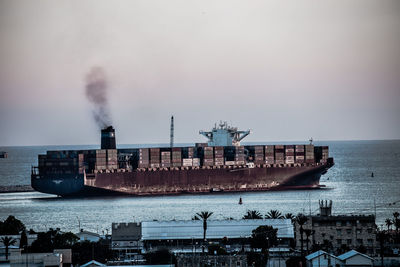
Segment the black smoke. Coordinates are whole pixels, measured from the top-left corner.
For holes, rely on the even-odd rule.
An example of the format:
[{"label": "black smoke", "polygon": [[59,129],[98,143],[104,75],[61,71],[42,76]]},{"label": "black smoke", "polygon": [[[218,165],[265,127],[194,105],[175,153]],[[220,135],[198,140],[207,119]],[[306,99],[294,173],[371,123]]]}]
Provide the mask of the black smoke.
[{"label": "black smoke", "polygon": [[92,110],[94,118],[97,124],[100,128],[104,128],[111,125],[111,118],[109,110],[108,103],[107,95],[108,85],[106,75],[102,67],[93,67],[86,76],[85,80],[86,84],[85,88],[87,98],[91,102],[93,106],[93,110]]}]

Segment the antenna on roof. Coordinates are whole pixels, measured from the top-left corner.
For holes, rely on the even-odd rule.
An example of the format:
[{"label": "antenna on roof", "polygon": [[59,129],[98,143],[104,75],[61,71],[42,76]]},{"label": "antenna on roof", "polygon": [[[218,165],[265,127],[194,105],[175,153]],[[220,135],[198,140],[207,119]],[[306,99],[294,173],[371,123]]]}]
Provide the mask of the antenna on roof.
[{"label": "antenna on roof", "polygon": [[312,137],[308,140],[310,141],[310,145],[314,144],[313,143],[313,138]]}]

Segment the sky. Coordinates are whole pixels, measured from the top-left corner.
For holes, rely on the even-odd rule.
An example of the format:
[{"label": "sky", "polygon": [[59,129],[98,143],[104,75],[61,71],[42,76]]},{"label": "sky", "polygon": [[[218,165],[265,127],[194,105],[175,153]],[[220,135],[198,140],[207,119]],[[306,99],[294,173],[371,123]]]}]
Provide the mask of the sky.
[{"label": "sky", "polygon": [[209,1],[142,0],[124,1],[58,1],[0,0],[0,145],[64,145],[100,143],[99,126],[95,121],[96,107],[86,94],[87,78],[93,69],[101,69],[104,79],[105,109],[116,131],[117,143],[124,144],[169,143],[170,115],[175,117],[175,142],[186,143],[206,141],[197,131],[211,129],[216,121],[224,120],[242,130],[252,129],[252,134],[245,140],[257,142],[280,141],[334,140],[400,139],[400,1],[329,1]]}]

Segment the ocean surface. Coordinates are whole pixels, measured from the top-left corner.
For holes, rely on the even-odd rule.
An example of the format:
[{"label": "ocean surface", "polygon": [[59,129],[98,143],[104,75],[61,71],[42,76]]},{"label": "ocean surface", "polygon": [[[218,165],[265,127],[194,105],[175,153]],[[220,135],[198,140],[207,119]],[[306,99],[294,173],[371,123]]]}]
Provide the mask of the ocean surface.
[{"label": "ocean surface", "polygon": [[[38,231],[59,227],[63,230],[77,232],[80,225],[83,229],[100,233],[110,232],[112,222],[124,222],[156,220],[190,220],[195,213],[201,211],[213,211],[212,219],[217,220],[227,218],[240,219],[249,210],[257,210],[264,214],[273,208],[285,213],[318,214],[318,200],[333,200],[333,214],[376,214],[378,226],[382,226],[386,218],[392,217],[394,211],[400,211],[400,140],[394,141],[338,141],[316,142],[316,145],[330,145],[330,156],[334,156],[335,164],[321,179],[321,184],[326,185],[325,189],[244,193],[233,193],[148,197],[105,197],[65,199],[37,192],[15,193],[0,193],[0,220],[4,220],[9,215],[14,215],[28,227]],[[49,150],[94,148],[98,146],[33,146],[31,147],[0,147],[0,151],[8,151],[8,158],[0,160],[0,186],[30,184],[30,167],[37,164],[37,155]],[[243,205],[238,205],[238,201],[241,196],[243,200]],[[125,145],[120,147],[137,147],[137,145]],[[373,171],[375,177],[370,177]]]}]

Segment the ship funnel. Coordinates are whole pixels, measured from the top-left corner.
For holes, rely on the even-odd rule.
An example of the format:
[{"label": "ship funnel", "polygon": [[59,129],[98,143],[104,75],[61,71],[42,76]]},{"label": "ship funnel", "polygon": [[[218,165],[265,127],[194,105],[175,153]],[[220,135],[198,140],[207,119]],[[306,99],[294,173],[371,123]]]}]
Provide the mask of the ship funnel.
[{"label": "ship funnel", "polygon": [[115,130],[112,126],[109,126],[101,130],[101,149],[116,149]]}]

